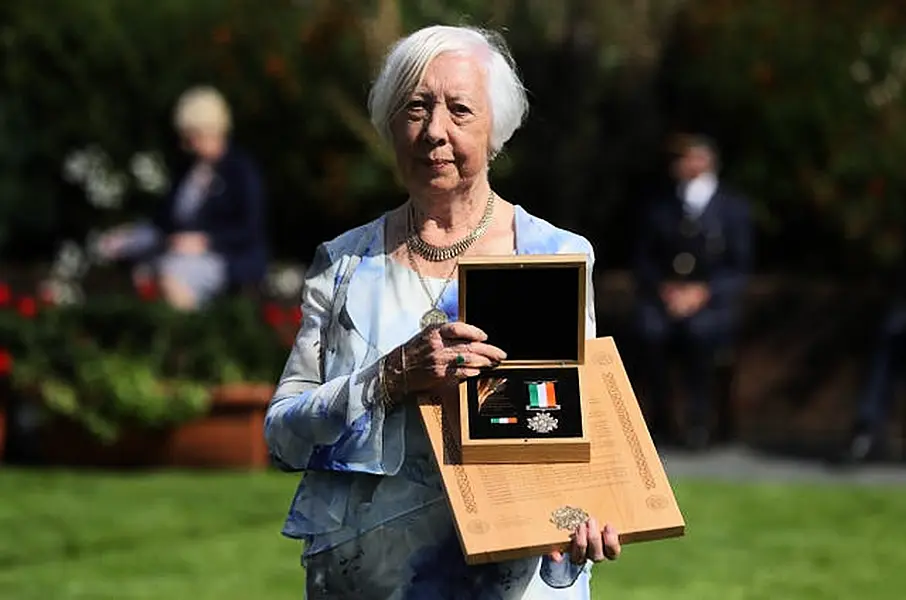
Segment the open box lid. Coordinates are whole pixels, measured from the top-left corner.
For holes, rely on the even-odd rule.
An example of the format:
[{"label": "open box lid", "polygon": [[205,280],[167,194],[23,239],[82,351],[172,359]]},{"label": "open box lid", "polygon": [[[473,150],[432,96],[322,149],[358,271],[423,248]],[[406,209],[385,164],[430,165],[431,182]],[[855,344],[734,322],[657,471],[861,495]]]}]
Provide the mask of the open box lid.
[{"label": "open box lid", "polygon": [[579,364],[584,362],[586,312],[586,256],[581,254],[468,257],[459,260],[459,319],[483,330],[488,336],[488,342],[504,350],[509,357],[500,366],[529,366]]}]

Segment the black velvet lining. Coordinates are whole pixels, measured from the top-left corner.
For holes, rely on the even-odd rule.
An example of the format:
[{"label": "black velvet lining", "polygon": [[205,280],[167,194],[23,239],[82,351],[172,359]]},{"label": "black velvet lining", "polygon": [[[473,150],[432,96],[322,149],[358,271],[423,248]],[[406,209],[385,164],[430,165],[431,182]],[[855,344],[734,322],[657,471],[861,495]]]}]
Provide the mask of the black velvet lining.
[{"label": "black velvet lining", "polygon": [[[518,439],[575,438],[583,436],[579,387],[578,369],[573,366],[547,369],[514,369],[496,370],[468,380],[467,384],[469,434],[472,439]],[[528,382],[554,381],[558,409],[530,409]],[[557,428],[548,433],[540,433],[529,428],[529,419],[543,413],[557,420]],[[478,388],[480,382],[499,381],[502,377],[505,381],[503,385],[488,397],[479,409],[478,403]],[[493,423],[494,418],[515,418],[517,423]]]},{"label": "black velvet lining", "polygon": [[459,308],[466,322],[483,330],[488,336],[488,342],[506,351],[508,360],[577,361],[580,344],[578,328],[580,309],[584,320],[584,298],[580,301],[580,269],[577,265],[520,267],[516,265],[496,265],[492,268],[464,268],[464,305]]}]

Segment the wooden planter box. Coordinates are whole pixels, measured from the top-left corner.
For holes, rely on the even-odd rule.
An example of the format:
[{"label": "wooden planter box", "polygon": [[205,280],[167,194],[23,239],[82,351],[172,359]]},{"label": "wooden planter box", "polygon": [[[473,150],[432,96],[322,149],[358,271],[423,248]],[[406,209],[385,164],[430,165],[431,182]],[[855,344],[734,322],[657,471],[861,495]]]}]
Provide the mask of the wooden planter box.
[{"label": "wooden planter box", "polygon": [[219,387],[213,391],[211,411],[206,416],[170,429],[154,430],[135,427],[124,430],[116,442],[108,445],[102,444],[77,424],[67,421],[55,420],[47,425],[42,432],[42,457],[46,463],[59,466],[122,468],[146,467],[263,469],[268,467],[270,463],[264,435],[264,421],[266,410],[274,389],[270,384],[239,384]]}]

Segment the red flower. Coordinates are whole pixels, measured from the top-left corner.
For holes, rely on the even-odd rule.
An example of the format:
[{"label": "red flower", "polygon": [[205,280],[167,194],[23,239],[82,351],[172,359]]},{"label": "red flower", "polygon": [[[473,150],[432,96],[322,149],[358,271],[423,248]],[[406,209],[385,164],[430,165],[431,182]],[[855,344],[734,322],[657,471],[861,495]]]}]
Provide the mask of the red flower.
[{"label": "red flower", "polygon": [[18,311],[21,316],[28,319],[34,318],[37,314],[37,303],[33,297],[24,297],[19,300],[17,308]]},{"label": "red flower", "polygon": [[9,305],[12,301],[12,295],[9,286],[5,284],[0,283],[0,307],[4,307]]},{"label": "red flower", "polygon": [[10,374],[12,370],[13,360],[12,355],[8,351],[4,350],[0,350],[0,376],[6,376]]},{"label": "red flower", "polygon": [[50,285],[42,285],[39,290],[38,296],[40,301],[42,305],[49,306],[53,306],[55,303],[55,299],[53,290]]},{"label": "red flower", "polygon": [[145,301],[153,301],[157,299],[159,294],[159,291],[153,279],[145,279],[137,283],[135,287],[140,298]]},{"label": "red flower", "polygon": [[290,311],[290,316],[291,322],[298,326],[301,324],[302,318],[303,316],[301,308],[299,305],[293,307]]},{"label": "red flower", "polygon": [[273,303],[269,303],[264,306],[263,312],[265,321],[272,327],[277,328],[283,324],[285,318],[283,312],[279,306]]}]

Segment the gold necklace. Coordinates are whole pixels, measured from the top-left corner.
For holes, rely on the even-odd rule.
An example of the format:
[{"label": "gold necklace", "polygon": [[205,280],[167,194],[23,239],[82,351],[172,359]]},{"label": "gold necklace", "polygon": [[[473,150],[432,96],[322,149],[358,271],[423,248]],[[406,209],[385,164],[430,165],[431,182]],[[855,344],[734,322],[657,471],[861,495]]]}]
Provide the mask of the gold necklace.
[{"label": "gold necklace", "polygon": [[[458,256],[436,299],[433,298],[429,287],[419,269],[411,246],[408,241],[411,237],[407,238],[406,249],[409,262],[418,277],[420,283],[428,298],[430,303],[430,307],[428,311],[424,313],[420,319],[420,327],[423,329],[436,325],[441,325],[448,322],[448,318],[445,312],[437,306],[449,284],[452,279],[458,265]],[[408,222],[408,228],[410,231],[414,230],[410,210]]]},{"label": "gold necklace", "polygon": [[[484,213],[477,226],[464,237],[448,246],[438,246],[425,242],[413,227],[410,231],[406,242],[409,249],[430,262],[444,262],[459,256],[486,232],[492,220],[495,202],[495,195],[492,189],[489,193]],[[410,203],[410,219],[414,210],[414,205]]]}]

